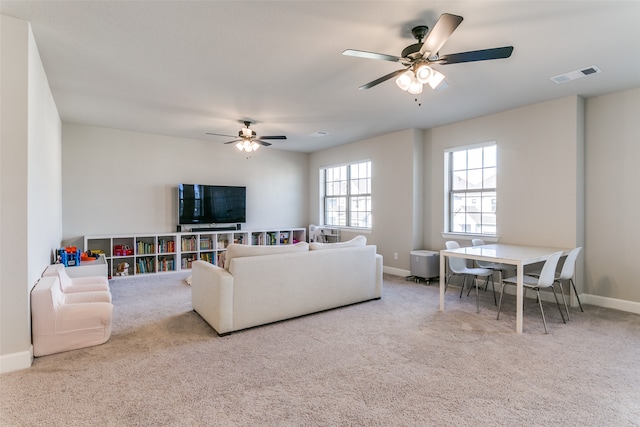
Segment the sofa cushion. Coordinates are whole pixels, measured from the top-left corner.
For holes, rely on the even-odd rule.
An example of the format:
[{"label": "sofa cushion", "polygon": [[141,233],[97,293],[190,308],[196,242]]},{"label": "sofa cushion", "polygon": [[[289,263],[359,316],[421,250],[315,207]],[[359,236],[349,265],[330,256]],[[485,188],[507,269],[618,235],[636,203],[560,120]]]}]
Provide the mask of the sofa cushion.
[{"label": "sofa cushion", "polygon": [[300,242],[295,244],[281,245],[256,245],[256,246],[241,244],[231,244],[227,247],[225,256],[224,267],[227,271],[233,258],[276,254],[296,252],[305,252],[309,250],[309,244],[306,242]]},{"label": "sofa cushion", "polygon": [[353,239],[343,242],[329,243],[325,243],[313,242],[309,244],[309,250],[320,250],[340,248],[349,247],[362,246],[366,246],[366,237],[361,235],[353,238]]}]

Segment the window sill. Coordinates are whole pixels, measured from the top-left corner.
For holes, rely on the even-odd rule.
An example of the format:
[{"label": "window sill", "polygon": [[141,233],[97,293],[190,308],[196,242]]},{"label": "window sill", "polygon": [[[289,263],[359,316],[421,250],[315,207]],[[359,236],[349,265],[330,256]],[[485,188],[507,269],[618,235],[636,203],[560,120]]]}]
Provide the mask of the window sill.
[{"label": "window sill", "polygon": [[473,239],[478,238],[482,239],[486,243],[497,243],[499,239],[499,236],[493,235],[470,234],[466,233],[462,233],[442,232],[441,234],[443,238],[448,239],[463,240],[470,241]]},{"label": "window sill", "polygon": [[347,232],[352,232],[356,233],[369,234],[372,232],[372,228],[347,227],[349,226],[322,226],[324,227],[336,229]]}]

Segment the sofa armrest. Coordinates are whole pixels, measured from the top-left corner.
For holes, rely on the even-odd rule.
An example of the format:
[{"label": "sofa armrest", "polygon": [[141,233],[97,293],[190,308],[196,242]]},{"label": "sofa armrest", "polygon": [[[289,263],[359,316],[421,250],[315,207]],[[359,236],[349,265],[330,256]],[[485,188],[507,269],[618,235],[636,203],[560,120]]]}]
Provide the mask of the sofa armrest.
[{"label": "sofa armrest", "polygon": [[376,294],[378,298],[382,298],[383,286],[383,256],[380,254],[376,254],[376,272],[375,276],[376,284]]},{"label": "sofa armrest", "polygon": [[204,261],[194,261],[192,265],[192,280],[191,284],[192,300],[193,309],[208,323],[213,327],[218,334],[224,334],[233,330],[233,277],[228,271],[224,269]]},{"label": "sofa armrest", "polygon": [[75,286],[87,286],[94,285],[106,287],[105,291],[109,289],[109,283],[107,278],[103,276],[87,276],[83,277],[75,277],[71,279],[72,285]]},{"label": "sofa armrest", "polygon": [[74,304],[94,302],[104,302],[111,303],[112,301],[110,292],[104,291],[91,291],[89,292],[84,292],[70,293],[66,294],[64,299],[66,304]]},{"label": "sofa armrest", "polygon": [[80,293],[91,292],[110,292],[109,285],[100,284],[94,283],[96,284],[76,285],[67,285],[63,292],[66,294]]}]

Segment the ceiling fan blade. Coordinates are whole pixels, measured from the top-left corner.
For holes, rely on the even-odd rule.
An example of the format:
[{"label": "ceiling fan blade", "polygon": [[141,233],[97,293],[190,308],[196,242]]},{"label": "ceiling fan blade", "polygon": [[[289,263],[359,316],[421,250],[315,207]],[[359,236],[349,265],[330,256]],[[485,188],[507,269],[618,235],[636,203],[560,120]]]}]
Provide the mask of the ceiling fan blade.
[{"label": "ceiling fan blade", "polygon": [[220,136],[229,137],[233,138],[237,136],[233,135],[230,135],[214,133],[207,132],[206,134],[209,135]]},{"label": "ceiling fan blade", "polygon": [[266,139],[273,140],[285,140],[288,138],[285,136],[261,136],[256,139],[260,139],[264,140]]},{"label": "ceiling fan blade", "polygon": [[348,49],[341,53],[346,56],[351,56],[369,59],[384,60],[393,62],[397,62],[403,60],[400,57],[391,55],[370,52],[357,50]]},{"label": "ceiling fan blade", "polygon": [[480,50],[459,53],[440,56],[437,62],[443,64],[451,64],[469,62],[499,59],[507,58],[511,56],[513,49],[513,45],[504,47]]},{"label": "ceiling fan blade", "polygon": [[450,36],[460,24],[464,18],[460,16],[446,13],[441,15],[432,29],[427,35],[420,50],[423,57],[428,57],[438,53],[440,49],[446,42]]},{"label": "ceiling fan blade", "polygon": [[263,146],[267,147],[273,144],[271,144],[271,143],[260,140],[261,139],[257,139],[254,141],[262,145]]},{"label": "ceiling fan blade", "polygon": [[406,69],[401,69],[388,74],[373,81],[359,87],[359,89],[368,89],[373,87],[379,84],[397,76],[405,72],[409,68],[404,68]]},{"label": "ceiling fan blade", "polygon": [[238,139],[230,141],[223,143],[225,144],[229,144],[237,142],[242,141],[242,139]]}]

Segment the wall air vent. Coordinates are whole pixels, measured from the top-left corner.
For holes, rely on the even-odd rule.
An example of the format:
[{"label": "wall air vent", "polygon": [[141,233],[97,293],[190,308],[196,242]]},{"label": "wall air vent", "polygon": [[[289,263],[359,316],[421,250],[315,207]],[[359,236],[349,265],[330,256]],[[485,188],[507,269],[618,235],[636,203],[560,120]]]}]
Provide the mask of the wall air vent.
[{"label": "wall air vent", "polygon": [[583,77],[600,73],[601,71],[597,66],[592,66],[583,69],[574,71],[560,75],[549,78],[557,84],[563,83]]}]

